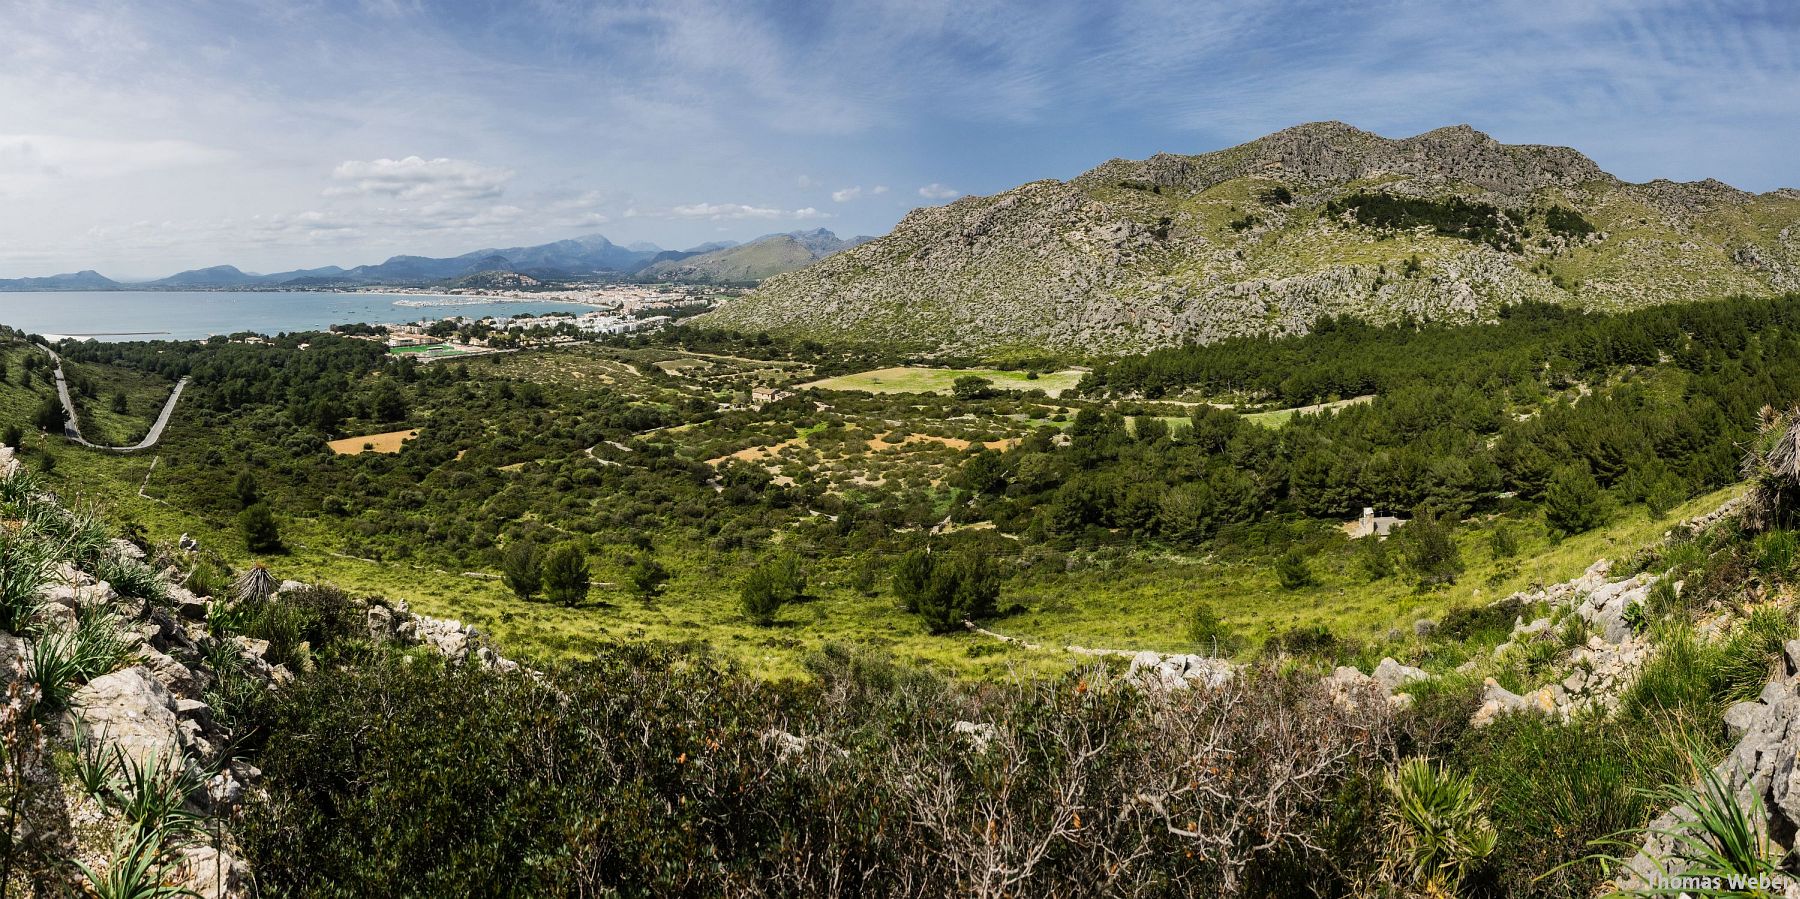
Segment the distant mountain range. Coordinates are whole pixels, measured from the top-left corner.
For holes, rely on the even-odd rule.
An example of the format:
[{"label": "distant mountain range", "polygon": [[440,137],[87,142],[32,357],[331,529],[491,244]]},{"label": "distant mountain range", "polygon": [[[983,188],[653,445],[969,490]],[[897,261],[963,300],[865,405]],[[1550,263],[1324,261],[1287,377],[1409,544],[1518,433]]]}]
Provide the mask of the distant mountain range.
[{"label": "distant mountain range", "polygon": [[[753,281],[795,268],[870,238],[843,241],[826,229],[769,235],[742,245],[731,242],[711,242],[677,252],[641,242],[622,247],[598,234],[534,246],[483,249],[448,258],[401,255],[377,264],[346,269],[336,266],[263,274],[245,272],[230,264],[190,270],[152,281],[118,282],[91,270],[36,278],[0,279],[0,291],[193,290],[222,289],[320,289],[374,286],[445,286],[475,275],[516,274],[537,281],[573,280],[596,277],[639,277],[647,268],[658,267],[647,279],[662,281]],[[738,248],[750,251],[737,261],[729,255]],[[509,279],[489,277],[485,280],[498,284]],[[697,262],[688,268],[678,267],[691,258]]]},{"label": "distant mountain range", "polygon": [[868,235],[841,239],[828,229],[768,235],[740,245],[729,245],[702,252],[655,260],[637,273],[642,280],[712,283],[759,282],[765,278],[804,267],[824,258],[874,239]]},{"label": "distant mountain range", "polygon": [[1462,322],[1490,319],[1504,306],[1526,300],[1608,310],[1721,296],[1800,292],[1800,190],[1747,193],[1717,181],[1629,183],[1614,177],[1573,148],[1503,144],[1465,125],[1394,140],[1336,122],[1305,124],[1217,152],[1108,162],[1070,181],[1038,180],[999,194],[914,210],[889,235],[764,282],[758,290],[700,318],[699,323],[825,339],[894,341],[931,351],[994,352],[1018,348],[1113,354],[1239,335],[1302,333],[1323,315],[1350,314],[1381,323],[1405,319]]}]

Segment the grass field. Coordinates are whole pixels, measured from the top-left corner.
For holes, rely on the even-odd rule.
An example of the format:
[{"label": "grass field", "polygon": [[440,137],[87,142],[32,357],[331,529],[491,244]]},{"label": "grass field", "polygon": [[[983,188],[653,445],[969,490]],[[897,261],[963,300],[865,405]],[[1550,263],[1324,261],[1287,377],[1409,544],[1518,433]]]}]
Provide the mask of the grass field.
[{"label": "grass field", "polygon": [[1375,399],[1373,395],[1365,395],[1344,400],[1292,408],[1244,414],[1243,418],[1249,422],[1273,429],[1282,427],[1296,414],[1311,414],[1371,402]]},{"label": "grass field", "polygon": [[[489,571],[449,571],[399,560],[375,561],[339,556],[332,520],[284,516],[282,526],[291,554],[265,559],[279,578],[331,582],[356,591],[404,599],[422,612],[469,622],[493,634],[509,653],[529,659],[577,659],[602,641],[652,639],[703,643],[767,676],[796,676],[803,655],[833,641],[875,646],[900,658],[975,677],[1000,677],[1016,671],[1061,671],[1078,658],[1062,650],[1068,644],[1119,650],[1194,651],[1185,627],[1197,603],[1209,603],[1253,646],[1263,638],[1296,626],[1322,624],[1341,637],[1365,642],[1367,654],[1405,656],[1414,643],[1410,622],[1577,576],[1598,558],[1620,559],[1653,542],[1676,521],[1714,508],[1732,495],[1735,488],[1694,499],[1659,521],[1639,507],[1626,508],[1602,529],[1552,542],[1537,519],[1508,521],[1521,545],[1515,559],[1494,559],[1488,545],[1495,522],[1468,522],[1458,533],[1467,570],[1455,586],[1422,592],[1393,577],[1371,583],[1357,563],[1358,544],[1344,539],[1327,523],[1316,523],[1306,540],[1318,586],[1292,591],[1281,588],[1265,554],[1226,559],[1142,545],[1056,563],[1045,578],[1025,573],[1007,582],[999,604],[1022,609],[987,624],[996,631],[1044,645],[1034,651],[974,634],[932,637],[888,593],[884,578],[873,596],[854,590],[847,565],[820,562],[811,573],[811,599],[783,610],[777,627],[761,628],[746,621],[737,605],[738,560],[659,542],[657,557],[675,575],[664,595],[646,603],[624,590],[626,558],[597,555],[591,601],[576,609],[516,601]],[[186,531],[239,565],[250,562],[229,519],[209,520],[137,495],[137,486],[151,470],[148,456],[126,457],[56,445],[58,491],[78,502],[95,501],[144,525],[153,538],[169,542]],[[1462,657],[1421,659],[1427,668],[1452,668]],[[152,475],[147,494],[159,495]]]},{"label": "grass field", "polygon": [[825,379],[801,385],[802,388],[880,393],[949,393],[955,380],[960,377],[972,375],[988,379],[997,389],[1026,391],[1036,389],[1044,390],[1048,396],[1055,397],[1077,385],[1085,372],[1080,370],[1067,370],[1038,375],[1036,379],[1029,379],[1026,372],[991,369],[944,369],[917,367],[893,367]]},{"label": "grass field", "polygon": [[[74,397],[80,412],[83,436],[95,443],[114,446],[132,445],[142,438],[155,421],[173,388],[173,384],[155,375],[108,365],[65,363],[65,370],[73,386],[84,379],[93,386],[93,396],[89,397],[76,393]],[[127,396],[126,412],[113,412],[113,397],[121,391]]]},{"label": "grass field", "polygon": [[365,452],[385,453],[390,454],[399,452],[405,443],[417,437],[419,431],[415,429],[339,439],[328,443],[329,448],[338,455],[359,455]]}]

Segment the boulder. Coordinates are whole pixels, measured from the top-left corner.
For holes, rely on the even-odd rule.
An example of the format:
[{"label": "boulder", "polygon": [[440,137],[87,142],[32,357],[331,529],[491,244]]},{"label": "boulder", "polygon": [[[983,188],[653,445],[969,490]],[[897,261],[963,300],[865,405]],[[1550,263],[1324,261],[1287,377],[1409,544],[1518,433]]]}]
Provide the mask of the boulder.
[{"label": "boulder", "polygon": [[1549,632],[1552,626],[1551,618],[1541,617],[1527,623],[1516,623],[1511,634],[1512,641],[1522,641]]},{"label": "boulder", "polygon": [[18,675],[22,674],[29,661],[29,644],[24,638],[0,631],[0,692],[9,687]]},{"label": "boulder", "polygon": [[1421,680],[1429,679],[1430,675],[1421,669],[1404,665],[1391,658],[1384,657],[1378,664],[1372,674],[1373,679],[1380,685],[1385,692],[1392,694],[1408,684]]},{"label": "boulder", "polygon": [[377,643],[385,643],[395,639],[395,618],[393,612],[386,607],[378,604],[370,606],[367,612],[367,627],[370,638]]},{"label": "boulder", "polygon": [[190,890],[203,899],[240,899],[249,895],[247,888],[250,878],[249,867],[230,852],[207,845],[185,847],[179,850],[175,881],[176,886]]},{"label": "boulder", "polygon": [[1758,725],[1766,708],[1761,702],[1737,702],[1727,709],[1723,716],[1730,740],[1739,740],[1750,730]]},{"label": "boulder", "polygon": [[192,669],[170,656],[149,647],[143,647],[138,652],[143,665],[175,696],[197,700],[205,686]]},{"label": "boulder", "polygon": [[1486,678],[1482,704],[1471,718],[1471,726],[1479,728],[1489,725],[1500,715],[1514,713],[1531,707],[1531,701],[1502,687],[1492,678]]},{"label": "boulder", "polygon": [[129,758],[147,766],[155,760],[164,765],[180,764],[182,743],[174,697],[149,669],[140,666],[123,669],[95,679],[76,692],[72,700],[80,726],[99,745],[116,747]]},{"label": "boulder", "polygon": [[209,601],[178,585],[169,585],[168,590],[169,598],[180,617],[192,621],[207,621],[210,605]]},{"label": "boulder", "polygon": [[144,561],[146,557],[145,551],[135,544],[123,539],[113,539],[110,543],[110,549],[113,555],[117,558],[140,562]]},{"label": "boulder", "polygon": [[761,740],[765,746],[771,746],[775,751],[778,759],[785,762],[794,756],[805,752],[809,743],[807,739],[777,728],[773,728],[761,734]]}]

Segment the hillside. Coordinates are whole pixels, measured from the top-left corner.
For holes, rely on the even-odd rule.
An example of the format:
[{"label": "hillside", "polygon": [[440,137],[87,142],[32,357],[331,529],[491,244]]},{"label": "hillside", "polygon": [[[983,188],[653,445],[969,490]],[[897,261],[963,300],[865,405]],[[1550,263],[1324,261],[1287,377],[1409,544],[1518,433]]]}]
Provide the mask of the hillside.
[{"label": "hillside", "polygon": [[744,244],[724,247],[695,255],[657,261],[638,273],[643,280],[719,283],[757,281],[804,267],[829,256],[868,241],[868,237],[841,239],[825,228],[764,236]]},{"label": "hillside", "polygon": [[1301,332],[1322,315],[1350,313],[1381,322],[1408,316],[1457,322],[1490,318],[1502,305],[1530,300],[1609,310],[1731,294],[1766,295],[1800,288],[1800,192],[1789,188],[1755,196],[1715,181],[1626,183],[1569,148],[1503,144],[1464,125],[1395,141],[1336,122],[1294,127],[1236,147],[1197,156],[1160,154],[1142,161],[1112,160],[1069,182],[1049,180],[912,212],[887,236],[766,282],[759,291],[701,319],[716,325],[817,337],[894,339],[925,349],[975,352],[1017,345],[1083,352],[1126,352],[1245,334]]}]

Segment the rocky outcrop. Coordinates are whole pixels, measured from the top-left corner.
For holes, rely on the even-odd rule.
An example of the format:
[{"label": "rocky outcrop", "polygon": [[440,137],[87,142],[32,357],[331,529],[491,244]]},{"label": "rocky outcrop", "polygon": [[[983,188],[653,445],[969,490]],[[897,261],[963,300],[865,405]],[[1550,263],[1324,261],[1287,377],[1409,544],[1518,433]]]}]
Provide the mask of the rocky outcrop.
[{"label": "rocky outcrop", "polygon": [[[1786,643],[1782,668],[1768,683],[1757,700],[1733,704],[1724,715],[1725,724],[1736,743],[1728,755],[1712,770],[1744,809],[1759,809],[1763,819],[1753,822],[1781,847],[1793,847],[1800,832],[1800,743],[1800,639]],[[1627,864],[1619,882],[1622,889],[1640,889],[1664,874],[1682,871],[1679,845],[1672,832],[1694,815],[1691,809],[1674,807],[1649,825],[1639,853]]]},{"label": "rocky outcrop", "polygon": [[1126,678],[1148,689],[1184,689],[1195,685],[1214,688],[1222,686],[1236,674],[1236,667],[1227,660],[1188,654],[1162,655],[1148,650],[1133,655]]},{"label": "rocky outcrop", "polygon": [[[1634,633],[1631,626],[1632,610],[1644,601],[1657,578],[1644,574],[1614,581],[1606,579],[1612,563],[1602,558],[1575,579],[1540,590],[1516,594],[1500,602],[1522,606],[1547,605],[1553,612],[1580,620],[1593,632],[1585,643],[1568,651],[1558,664],[1566,674],[1558,680],[1521,694],[1510,692],[1492,678],[1487,678],[1480,706],[1471,720],[1476,727],[1486,726],[1502,715],[1530,711],[1565,721],[1580,713],[1613,711],[1620,697],[1654,650],[1647,637]],[[1543,640],[1561,639],[1558,627],[1550,616],[1516,622],[1508,641],[1495,648],[1494,656],[1503,657],[1516,647]]]},{"label": "rocky outcrop", "polygon": [[163,682],[146,668],[140,666],[121,670],[97,678],[80,689],[73,698],[77,726],[89,735],[90,740],[119,752],[136,764],[163,766],[179,763],[186,747],[174,696]]}]

